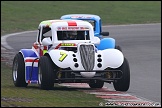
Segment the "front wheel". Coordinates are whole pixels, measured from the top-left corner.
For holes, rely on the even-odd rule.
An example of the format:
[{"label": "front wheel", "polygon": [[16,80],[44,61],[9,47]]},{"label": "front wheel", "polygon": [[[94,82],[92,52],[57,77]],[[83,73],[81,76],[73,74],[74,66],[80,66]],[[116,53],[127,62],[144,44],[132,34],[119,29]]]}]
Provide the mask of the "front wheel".
[{"label": "front wheel", "polygon": [[14,57],[12,70],[12,74],[13,82],[16,87],[27,87],[28,83],[26,83],[25,78],[25,64],[24,59],[21,53],[17,53],[19,54],[15,54],[17,55]]},{"label": "front wheel", "polygon": [[117,70],[121,70],[123,73],[122,77],[120,78],[122,79],[116,80],[114,81],[113,84],[116,91],[127,91],[129,89],[130,81],[130,71],[129,64],[126,58],[124,58],[124,62],[123,63]]},{"label": "front wheel", "polygon": [[52,60],[47,56],[42,56],[39,61],[38,66],[39,67],[38,71],[39,69],[38,74],[38,82],[41,89],[48,90],[52,89],[54,85],[54,80],[56,76],[55,76],[53,64]]}]

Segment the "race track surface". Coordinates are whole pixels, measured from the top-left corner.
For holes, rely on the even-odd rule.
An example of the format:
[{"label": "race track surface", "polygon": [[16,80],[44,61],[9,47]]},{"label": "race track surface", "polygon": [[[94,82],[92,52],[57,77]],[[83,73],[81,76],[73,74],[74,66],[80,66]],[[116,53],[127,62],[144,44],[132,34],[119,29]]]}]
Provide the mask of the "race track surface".
[{"label": "race track surface", "polygon": [[[109,31],[110,35],[110,37],[114,38],[116,40],[116,44],[121,46],[124,55],[128,60],[130,67],[131,73],[130,77],[131,77],[130,89],[126,92],[132,94],[143,97],[156,102],[160,102],[161,104],[161,23],[157,23],[159,24],[147,24],[141,25],[143,24],[131,25],[111,26],[103,26],[103,31]],[[15,53],[19,51],[20,49],[25,48],[31,48],[31,47],[33,43],[36,39],[36,35],[37,35],[36,31],[30,31],[32,32],[27,32],[14,34],[6,35],[5,37],[1,38],[1,44],[8,49],[9,49],[15,52]],[[105,85],[109,88],[114,89],[113,88],[112,84],[109,84],[105,83]]]}]

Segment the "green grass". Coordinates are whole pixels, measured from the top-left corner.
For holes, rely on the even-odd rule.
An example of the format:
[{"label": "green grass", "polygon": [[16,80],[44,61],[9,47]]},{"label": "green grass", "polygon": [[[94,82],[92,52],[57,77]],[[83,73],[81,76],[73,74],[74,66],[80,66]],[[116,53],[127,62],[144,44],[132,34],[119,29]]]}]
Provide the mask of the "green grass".
[{"label": "green grass", "polygon": [[36,30],[40,22],[44,20],[53,19],[59,19],[64,14],[81,13],[94,14],[99,15],[102,19],[103,24],[117,24],[148,23],[154,23],[161,22],[161,1],[91,1],[40,1],[1,1],[1,35],[5,35],[4,34],[16,32],[30,30]]},{"label": "green grass", "polygon": [[[15,87],[12,81],[12,75],[11,68],[7,67],[2,61],[1,68],[1,106],[15,106],[34,107],[76,107],[92,107],[99,106],[99,103],[104,101],[103,100],[99,98],[96,98],[95,95],[93,95],[78,91],[79,90],[75,88],[68,88],[61,86],[56,85],[53,90],[42,90],[37,86],[39,85],[28,85],[27,88]],[[4,101],[4,99],[7,99],[7,101]],[[82,90],[83,89],[78,89],[80,90]]]}]

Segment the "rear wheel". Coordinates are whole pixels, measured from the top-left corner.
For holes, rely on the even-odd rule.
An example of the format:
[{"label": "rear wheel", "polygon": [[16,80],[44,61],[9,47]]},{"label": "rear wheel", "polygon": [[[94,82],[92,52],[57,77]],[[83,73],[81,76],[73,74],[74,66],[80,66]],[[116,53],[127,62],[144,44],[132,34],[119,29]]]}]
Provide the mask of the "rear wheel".
[{"label": "rear wheel", "polygon": [[116,91],[127,91],[129,89],[130,81],[130,71],[129,64],[126,58],[124,58],[124,62],[123,63],[117,70],[121,70],[123,73],[123,75],[121,79],[117,80],[114,81],[113,84]]},{"label": "rear wheel", "polygon": [[48,90],[53,89],[54,83],[55,77],[56,79],[56,74],[54,72],[54,68],[52,60],[47,56],[42,56],[39,61],[38,66],[39,67],[38,71],[39,69],[38,74],[38,82],[41,89]]},{"label": "rear wheel", "polygon": [[122,52],[122,50],[120,46],[117,45],[116,44],[115,49],[117,49]]},{"label": "rear wheel", "polygon": [[104,84],[104,81],[96,80],[91,81],[89,82],[89,86],[92,88],[102,88]]},{"label": "rear wheel", "polygon": [[16,87],[25,87],[29,84],[27,82],[26,84],[25,77],[25,64],[24,59],[21,53],[20,53],[16,54],[16,56],[14,58],[12,70],[12,74],[13,82]]}]

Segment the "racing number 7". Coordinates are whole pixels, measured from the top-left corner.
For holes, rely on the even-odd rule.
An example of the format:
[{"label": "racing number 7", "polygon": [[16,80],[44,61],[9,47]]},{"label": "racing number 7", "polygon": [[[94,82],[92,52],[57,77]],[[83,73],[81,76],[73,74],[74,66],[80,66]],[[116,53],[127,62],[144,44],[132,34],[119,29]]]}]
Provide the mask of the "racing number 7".
[{"label": "racing number 7", "polygon": [[60,56],[59,60],[61,63],[67,56],[67,54],[63,52],[60,52],[61,58]]}]

